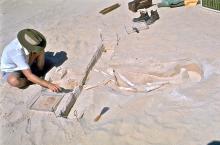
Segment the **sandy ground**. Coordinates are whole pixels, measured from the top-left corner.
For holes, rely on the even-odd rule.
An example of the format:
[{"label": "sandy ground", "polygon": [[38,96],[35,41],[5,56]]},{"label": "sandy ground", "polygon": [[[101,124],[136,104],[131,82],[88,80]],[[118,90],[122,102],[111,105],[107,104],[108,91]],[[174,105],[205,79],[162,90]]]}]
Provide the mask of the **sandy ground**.
[{"label": "sandy ground", "polygon": [[[86,85],[67,118],[58,118],[52,113],[41,112],[29,110],[28,106],[30,101],[36,93],[40,91],[41,87],[37,85],[33,85],[23,90],[13,88],[1,82],[0,91],[0,145],[13,145],[17,144],[26,145],[109,145],[117,144],[129,145],[205,145],[215,140],[220,140],[220,100],[219,96],[220,70],[220,40],[220,14],[203,9],[200,5],[192,8],[159,8],[160,19],[147,30],[127,35],[124,26],[129,26],[133,17],[137,17],[138,13],[131,13],[127,8],[128,1],[116,1],[56,0],[38,1],[26,0],[0,0],[0,18],[1,22],[0,39],[0,53],[5,45],[15,37],[18,31],[24,28],[33,28],[38,30],[46,36],[48,43],[46,50],[53,53],[53,57],[59,57],[64,60],[47,74],[54,81],[58,81],[67,88],[73,87],[81,78],[89,61],[97,47],[101,42],[100,37],[101,33],[106,50],[89,75]],[[125,90],[125,88],[131,88],[120,76],[124,77],[139,89],[156,83],[167,82],[161,87],[149,92],[143,91]],[[121,7],[105,15],[100,15],[98,11],[116,2],[120,2]],[[61,79],[55,73],[56,68],[67,71],[66,75]],[[113,69],[119,76],[116,80],[113,74]],[[99,119],[97,117],[101,112],[103,113]]]}]

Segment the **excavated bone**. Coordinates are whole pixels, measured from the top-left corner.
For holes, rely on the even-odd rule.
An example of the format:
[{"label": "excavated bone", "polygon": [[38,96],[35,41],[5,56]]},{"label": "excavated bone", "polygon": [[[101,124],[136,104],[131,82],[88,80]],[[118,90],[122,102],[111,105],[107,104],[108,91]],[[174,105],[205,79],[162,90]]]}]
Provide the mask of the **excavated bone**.
[{"label": "excavated bone", "polygon": [[137,92],[148,92],[153,90],[158,89],[167,84],[178,84],[190,79],[192,81],[200,81],[202,76],[201,77],[202,71],[198,68],[197,64],[196,66],[193,64],[189,64],[191,65],[187,65],[181,68],[179,74],[169,77],[162,77],[151,75],[147,75],[155,80],[155,82],[149,82],[145,84],[141,85],[140,84],[136,84],[133,82],[132,82],[127,78],[120,73],[113,69],[108,69],[109,74],[113,75],[115,84],[119,89],[128,91]]},{"label": "excavated bone", "polygon": [[[158,89],[164,85],[168,83],[168,81],[164,81],[159,83],[158,82],[144,85],[137,85],[128,80],[127,78],[118,72],[117,73],[114,69],[113,71],[114,76],[115,80],[115,83],[118,87],[119,89],[128,91],[137,92],[149,92],[153,90]],[[124,87],[120,85],[119,85],[118,81],[119,82],[120,79],[122,83],[123,82],[129,86],[130,87]]]},{"label": "excavated bone", "polygon": [[58,74],[59,79],[61,79],[67,74],[67,70],[62,68],[63,67],[60,67],[56,69],[56,73]]},{"label": "excavated bone", "polygon": [[125,82],[125,83],[131,87],[134,87],[136,85],[134,84],[130,81],[124,76],[120,74],[120,73],[115,71],[114,69],[113,71],[115,76],[117,77],[118,74],[118,78],[119,76],[121,80]]}]

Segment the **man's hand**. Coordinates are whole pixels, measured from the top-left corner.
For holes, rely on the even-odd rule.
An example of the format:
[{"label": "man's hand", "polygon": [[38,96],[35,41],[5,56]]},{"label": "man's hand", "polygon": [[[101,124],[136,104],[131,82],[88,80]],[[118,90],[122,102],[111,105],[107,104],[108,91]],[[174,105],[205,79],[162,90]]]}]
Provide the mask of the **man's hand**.
[{"label": "man's hand", "polygon": [[59,85],[51,83],[51,82],[44,80],[33,74],[30,69],[25,69],[27,70],[22,70],[23,73],[28,80],[34,83],[38,84],[51,90],[54,92],[58,92],[62,91],[61,87]]},{"label": "man's hand", "polygon": [[59,85],[51,83],[48,85],[48,88],[54,92],[61,92],[62,90],[62,89]]}]

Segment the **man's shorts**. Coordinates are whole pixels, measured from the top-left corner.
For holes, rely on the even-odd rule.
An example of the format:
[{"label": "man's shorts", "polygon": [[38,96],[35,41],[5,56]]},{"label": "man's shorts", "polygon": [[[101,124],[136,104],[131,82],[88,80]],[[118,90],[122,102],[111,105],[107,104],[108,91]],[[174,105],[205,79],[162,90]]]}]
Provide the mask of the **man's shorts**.
[{"label": "man's shorts", "polygon": [[[8,81],[7,80],[9,76],[9,75],[13,74],[11,75],[15,75],[21,78],[26,78],[22,72],[22,70],[17,70],[19,71],[9,72],[4,72],[3,70],[2,74],[2,78],[4,81]],[[39,70],[36,65],[37,64],[33,64],[30,68],[33,74],[34,74],[39,77],[46,75],[45,74],[44,70]]]}]

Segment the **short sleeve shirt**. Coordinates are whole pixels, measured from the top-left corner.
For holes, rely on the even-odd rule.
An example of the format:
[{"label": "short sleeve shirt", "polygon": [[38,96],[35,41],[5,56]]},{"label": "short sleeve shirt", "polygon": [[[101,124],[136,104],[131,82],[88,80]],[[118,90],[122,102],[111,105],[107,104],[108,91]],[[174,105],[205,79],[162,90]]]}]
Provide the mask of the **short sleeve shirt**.
[{"label": "short sleeve shirt", "polygon": [[28,62],[28,55],[26,55],[24,50],[22,46],[19,42],[17,38],[12,41],[4,48],[1,59],[1,71],[6,72],[12,72],[22,70],[28,69],[30,68]]}]

